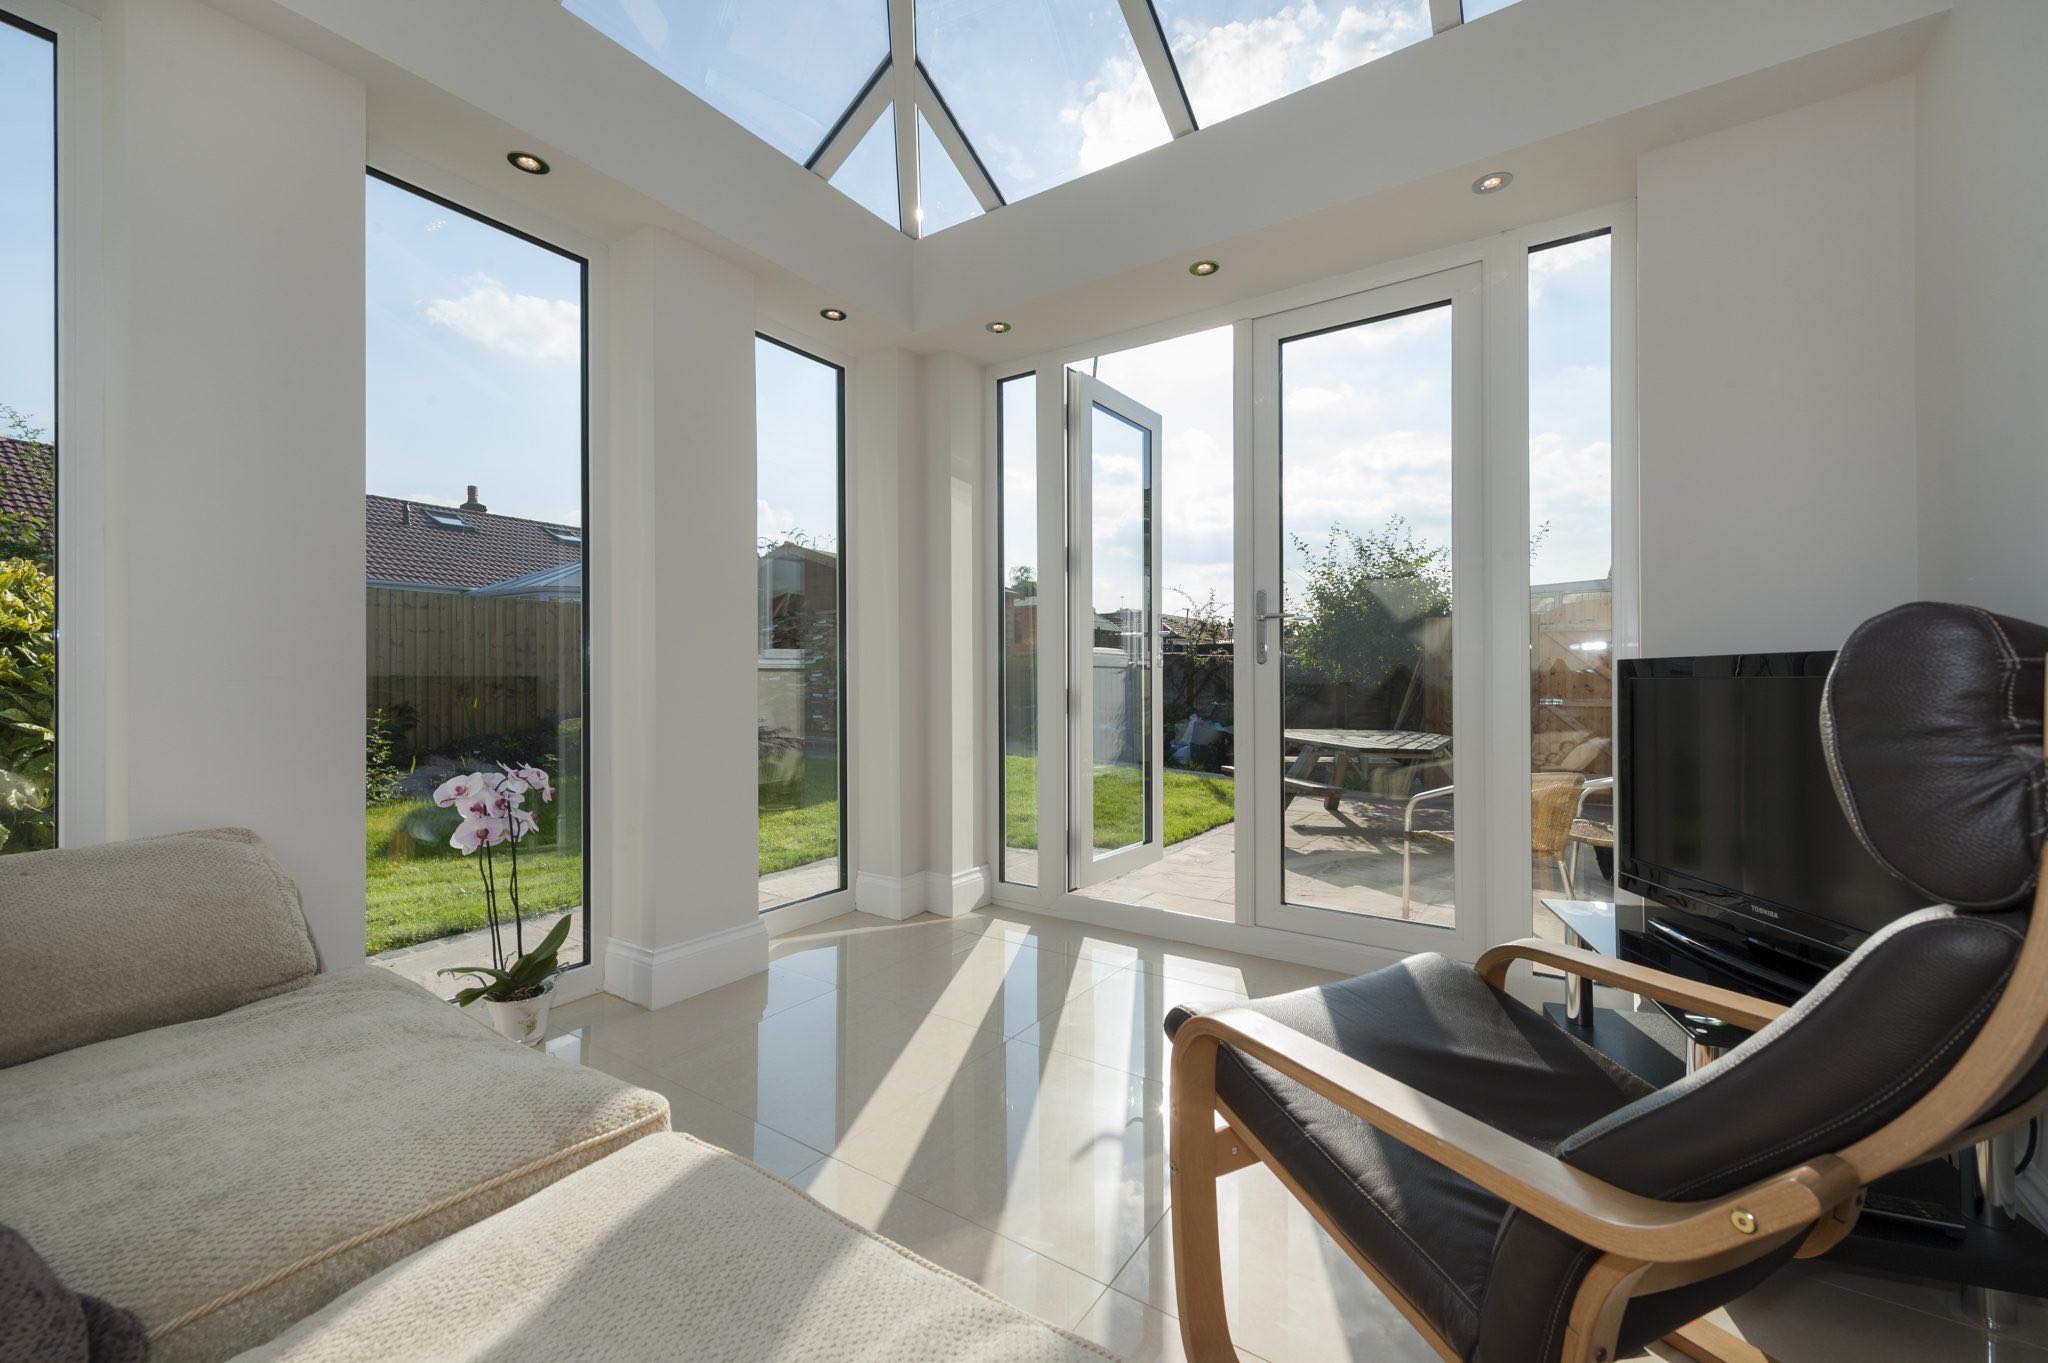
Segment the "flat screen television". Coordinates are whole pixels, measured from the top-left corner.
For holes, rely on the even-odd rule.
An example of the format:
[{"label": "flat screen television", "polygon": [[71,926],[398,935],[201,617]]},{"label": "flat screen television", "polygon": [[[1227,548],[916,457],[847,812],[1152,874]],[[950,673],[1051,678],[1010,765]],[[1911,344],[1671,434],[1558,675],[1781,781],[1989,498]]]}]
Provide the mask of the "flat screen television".
[{"label": "flat screen television", "polygon": [[1925,904],[1879,866],[1855,838],[1839,806],[1823,756],[1819,727],[1821,699],[1833,652],[1806,652],[1623,660],[1619,663],[1616,755],[1617,885],[1651,902],[1645,933],[1672,965],[1708,966],[1705,972],[1778,997],[1796,997],[1877,929]]}]

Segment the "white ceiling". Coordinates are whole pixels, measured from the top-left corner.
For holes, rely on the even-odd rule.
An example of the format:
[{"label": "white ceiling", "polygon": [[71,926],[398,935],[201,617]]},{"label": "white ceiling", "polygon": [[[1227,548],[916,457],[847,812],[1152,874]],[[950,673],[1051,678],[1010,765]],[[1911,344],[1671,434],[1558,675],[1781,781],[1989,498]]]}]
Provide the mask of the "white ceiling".
[{"label": "white ceiling", "polygon": [[[915,243],[548,0],[212,0],[217,5],[366,80],[372,138],[598,240],[617,240],[646,224],[664,226],[753,272],[763,307],[855,353],[881,344],[957,350],[986,360],[1037,353],[1633,195],[1635,158],[1643,150],[1894,76],[1914,67],[1951,0],[1532,0]],[[555,168],[544,180],[518,174],[502,158],[513,145],[543,153]],[[1510,190],[1482,199],[1468,192],[1473,175],[1499,166],[1517,173]],[[1222,274],[1197,281],[1184,268],[1198,256],[1222,260]],[[852,313],[836,327],[815,319],[828,303]],[[992,337],[981,324],[998,315],[1017,329]]]}]

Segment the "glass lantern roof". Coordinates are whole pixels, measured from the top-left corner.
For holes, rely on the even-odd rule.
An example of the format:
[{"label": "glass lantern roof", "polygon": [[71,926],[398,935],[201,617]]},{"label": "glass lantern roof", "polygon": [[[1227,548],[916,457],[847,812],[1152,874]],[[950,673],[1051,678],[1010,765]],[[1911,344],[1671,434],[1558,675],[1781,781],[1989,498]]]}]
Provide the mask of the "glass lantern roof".
[{"label": "glass lantern roof", "polygon": [[877,216],[913,237],[930,234],[1183,136],[1515,3],[1511,0],[1119,0],[602,0],[561,0],[566,9],[785,154],[810,168]]}]

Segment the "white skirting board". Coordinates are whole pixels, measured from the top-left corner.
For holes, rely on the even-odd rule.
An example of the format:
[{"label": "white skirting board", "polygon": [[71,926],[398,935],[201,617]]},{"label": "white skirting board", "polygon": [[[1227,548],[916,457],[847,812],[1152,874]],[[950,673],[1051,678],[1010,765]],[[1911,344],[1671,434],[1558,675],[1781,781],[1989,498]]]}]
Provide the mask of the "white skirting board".
[{"label": "white skirting board", "polygon": [[855,905],[860,912],[900,921],[927,912],[948,918],[966,913],[988,901],[991,882],[988,867],[976,867],[960,872],[923,872],[897,877],[862,871],[855,879]]},{"label": "white skirting board", "polygon": [[611,938],[606,947],[606,990],[646,1008],[660,1008],[768,969],[768,933],[759,919],[685,943],[652,949]]}]

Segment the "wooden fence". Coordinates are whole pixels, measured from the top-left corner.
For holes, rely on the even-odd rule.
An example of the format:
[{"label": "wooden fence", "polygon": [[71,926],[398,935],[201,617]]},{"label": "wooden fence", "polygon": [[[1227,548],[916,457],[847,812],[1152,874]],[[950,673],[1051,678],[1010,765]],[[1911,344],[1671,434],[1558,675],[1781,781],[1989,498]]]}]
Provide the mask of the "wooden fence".
[{"label": "wooden fence", "polygon": [[368,707],[392,713],[409,706],[416,721],[409,737],[419,752],[435,752],[473,736],[532,728],[557,717],[583,714],[581,602],[373,588],[367,589]]}]

